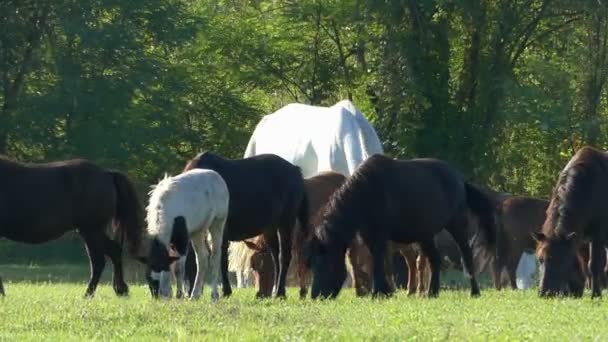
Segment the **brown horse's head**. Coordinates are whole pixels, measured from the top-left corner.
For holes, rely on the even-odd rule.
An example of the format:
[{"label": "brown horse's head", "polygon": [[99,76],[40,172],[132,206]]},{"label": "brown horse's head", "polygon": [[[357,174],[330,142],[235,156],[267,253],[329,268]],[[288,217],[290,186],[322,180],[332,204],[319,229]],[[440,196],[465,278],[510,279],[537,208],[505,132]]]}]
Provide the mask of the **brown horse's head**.
[{"label": "brown horse's head", "polygon": [[307,265],[311,270],[313,275],[313,279],[311,291],[311,296],[314,300],[319,296],[323,298],[335,298],[341,289],[343,284],[346,279],[346,267],[344,259],[347,248],[340,243],[334,243],[330,240],[324,239],[314,235],[306,244],[304,253]]},{"label": "brown horse's head", "polygon": [[584,275],[577,247],[577,239],[575,233],[570,233],[566,235],[546,235],[541,232],[537,232],[534,237],[537,242],[537,256],[541,264],[540,271],[540,284],[539,293],[541,297],[564,296],[582,296],[584,288]]},{"label": "brown horse's head", "polygon": [[255,241],[243,240],[247,247],[253,250],[253,253],[250,258],[250,266],[253,272],[254,279],[254,283],[258,290],[258,297],[271,297],[274,284],[275,275],[274,270],[273,260],[267,245],[262,238]]}]

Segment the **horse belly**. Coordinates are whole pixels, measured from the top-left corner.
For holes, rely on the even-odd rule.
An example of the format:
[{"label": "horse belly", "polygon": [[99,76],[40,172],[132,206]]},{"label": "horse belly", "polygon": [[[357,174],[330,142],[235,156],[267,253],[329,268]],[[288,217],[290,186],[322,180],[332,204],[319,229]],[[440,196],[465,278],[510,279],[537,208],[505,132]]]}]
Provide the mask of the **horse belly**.
[{"label": "horse belly", "polygon": [[35,244],[45,243],[46,242],[57,239],[64,235],[68,231],[73,227],[66,226],[68,227],[57,226],[53,227],[36,225],[31,225],[11,225],[2,230],[1,236],[13,241],[22,243]]}]

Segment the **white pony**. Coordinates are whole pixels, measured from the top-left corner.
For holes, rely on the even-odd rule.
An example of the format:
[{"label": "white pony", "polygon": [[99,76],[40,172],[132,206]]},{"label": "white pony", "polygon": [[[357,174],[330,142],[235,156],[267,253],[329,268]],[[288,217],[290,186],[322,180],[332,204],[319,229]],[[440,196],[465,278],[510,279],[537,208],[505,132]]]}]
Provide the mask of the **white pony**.
[{"label": "white pony", "polygon": [[227,186],[223,178],[216,171],[201,169],[194,169],[174,177],[167,176],[157,184],[149,194],[149,203],[147,207],[147,229],[152,239],[148,264],[148,281],[153,296],[172,297],[170,264],[176,260],[175,270],[177,290],[176,295],[179,298],[183,296],[184,287],[185,263],[190,239],[197,257],[197,273],[190,297],[195,299],[200,297],[208,265],[212,290],[211,299],[216,302],[219,298],[218,287],[221,253],[221,248],[224,228],[228,214],[229,194]]},{"label": "white pony", "polygon": [[[382,145],[373,127],[351,101],[343,100],[330,107],[321,107],[295,103],[287,105],[273,113],[263,117],[254,130],[244,154],[244,158],[267,153],[275,154],[301,168],[303,177],[311,177],[325,171],[334,171],[349,177],[360,164],[373,154],[383,154]],[[231,267],[237,273],[237,287],[247,286],[251,273],[248,256],[253,252],[242,242],[236,242],[229,245],[229,256]]]}]

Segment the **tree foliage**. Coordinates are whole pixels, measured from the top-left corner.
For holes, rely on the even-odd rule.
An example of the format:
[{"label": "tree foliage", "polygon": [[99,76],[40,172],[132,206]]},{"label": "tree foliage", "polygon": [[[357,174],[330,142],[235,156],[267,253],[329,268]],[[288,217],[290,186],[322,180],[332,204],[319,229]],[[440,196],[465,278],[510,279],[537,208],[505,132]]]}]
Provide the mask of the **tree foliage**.
[{"label": "tree foliage", "polygon": [[144,187],[165,173],[179,171],[184,161],[200,150],[213,150],[230,157],[239,157],[259,117],[293,101],[327,106],[350,97],[374,123],[388,153],[399,158],[426,156],[443,158],[456,164],[467,176],[497,189],[546,197],[563,163],[583,144],[606,145],[606,83],[608,76],[608,4],[594,0],[283,0],[243,0],[55,1],[7,0],[0,3],[0,152],[22,160],[35,161],[87,157],[107,166],[124,169]]}]

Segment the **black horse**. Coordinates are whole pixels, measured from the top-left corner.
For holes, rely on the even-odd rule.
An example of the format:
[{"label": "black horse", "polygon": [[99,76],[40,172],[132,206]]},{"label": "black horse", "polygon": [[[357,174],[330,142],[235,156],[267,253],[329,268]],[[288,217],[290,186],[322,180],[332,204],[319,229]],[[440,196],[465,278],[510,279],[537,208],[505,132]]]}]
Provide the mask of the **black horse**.
[{"label": "black horse", "polygon": [[265,154],[238,160],[228,160],[208,152],[199,155],[187,163],[184,171],[196,168],[212,169],[223,177],[228,187],[230,195],[229,213],[224,232],[221,263],[222,273],[222,288],[224,296],[229,296],[232,292],[228,276],[228,241],[239,241],[263,234],[272,255],[276,275],[277,297],[285,297],[285,284],[288,267],[291,259],[292,239],[297,220],[304,231],[308,229],[308,202],[301,170],[280,157],[272,154]]},{"label": "black horse", "polygon": [[589,147],[583,147],[572,158],[560,174],[549,203],[542,231],[536,233],[537,247],[537,255],[541,264],[539,296],[570,295],[578,297],[583,296],[585,281],[585,265],[581,253],[584,243],[589,243],[590,249],[589,267],[591,274],[592,297],[601,297],[601,283],[606,262],[605,246],[608,239],[608,196],[606,192],[608,188],[608,153]]},{"label": "black horse", "polygon": [[[22,164],[0,156],[0,238],[6,238],[18,242],[33,244],[44,243],[58,238],[69,231],[77,229],[84,240],[90,260],[91,276],[85,296],[93,296],[106,262],[105,256],[109,257],[113,264],[113,287],[117,295],[128,295],[128,287],[124,280],[122,262],[122,245],[106,236],[106,230],[109,224],[113,222],[120,240],[127,239],[131,253],[136,254],[141,243],[143,226],[142,215],[143,211],[133,186],[126,176],[118,172],[103,169],[86,160],[73,160],[42,164]],[[4,294],[2,283],[0,279],[0,294]]]},{"label": "black horse", "polygon": [[443,161],[431,159],[418,159],[407,161],[394,160],[382,155],[374,155],[365,161],[337,192],[333,195],[325,209],[322,222],[315,230],[313,238],[307,242],[308,259],[313,271],[312,297],[334,297],[338,295],[345,277],[344,252],[357,231],[368,246],[373,258],[373,295],[388,295],[392,292],[385,276],[384,258],[388,240],[405,243],[418,242],[423,252],[429,259],[432,274],[428,293],[429,297],[438,295],[441,259],[433,237],[444,228],[452,235],[461,252],[465,273],[470,280],[471,292],[473,296],[479,295],[479,288],[474,273],[472,254],[467,242],[468,220],[468,210],[474,212],[480,219],[490,244],[495,231],[493,215],[494,203],[486,194],[464,180],[463,176]]}]

